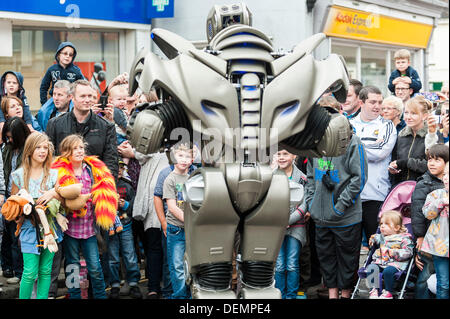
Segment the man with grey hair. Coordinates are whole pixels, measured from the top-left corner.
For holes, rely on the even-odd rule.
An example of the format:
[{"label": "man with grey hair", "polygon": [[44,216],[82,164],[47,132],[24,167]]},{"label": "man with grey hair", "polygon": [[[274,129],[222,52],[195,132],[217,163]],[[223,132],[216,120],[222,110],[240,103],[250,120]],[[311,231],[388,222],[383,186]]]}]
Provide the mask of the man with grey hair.
[{"label": "man with grey hair", "polygon": [[71,110],[73,106],[72,100],[71,87],[71,83],[66,80],[60,80],[55,83],[53,90],[52,98],[48,100],[41,108],[37,114],[36,118],[39,124],[43,131],[45,131],[49,120]]}]

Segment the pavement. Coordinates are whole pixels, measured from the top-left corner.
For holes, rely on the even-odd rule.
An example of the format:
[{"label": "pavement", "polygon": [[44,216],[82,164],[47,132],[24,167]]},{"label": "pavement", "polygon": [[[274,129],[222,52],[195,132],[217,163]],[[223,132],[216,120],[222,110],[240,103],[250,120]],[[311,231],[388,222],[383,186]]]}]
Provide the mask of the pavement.
[{"label": "pavement", "polygon": [[[0,276],[0,299],[17,299],[19,296],[19,284],[10,284],[6,283],[7,278]],[[326,288],[325,290],[321,284],[311,287],[309,287],[306,292],[307,299],[321,299],[326,298]],[[58,278],[58,295],[57,299],[63,299],[67,293],[67,289],[65,285],[65,276],[62,268],[60,274]],[[368,292],[365,280],[361,280],[360,285],[361,292],[359,294],[355,299],[368,299]],[[139,283],[140,288],[142,293],[145,297],[147,290],[147,279],[142,279]],[[367,254],[360,254],[360,267],[363,265],[367,257]],[[145,273],[143,267],[141,270],[141,278],[145,278]],[[130,296],[121,296],[120,299],[130,299]],[[106,288],[108,295],[110,288]]]}]

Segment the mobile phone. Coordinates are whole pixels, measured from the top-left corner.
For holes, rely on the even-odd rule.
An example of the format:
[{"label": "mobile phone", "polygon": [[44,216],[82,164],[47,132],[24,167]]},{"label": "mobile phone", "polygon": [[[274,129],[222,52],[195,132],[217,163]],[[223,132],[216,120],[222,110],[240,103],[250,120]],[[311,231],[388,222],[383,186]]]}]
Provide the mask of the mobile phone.
[{"label": "mobile phone", "polygon": [[397,169],[390,165],[389,164],[388,168],[396,172],[397,173],[398,173],[402,170]]},{"label": "mobile phone", "polygon": [[101,95],[100,100],[100,108],[105,109],[107,105],[108,97],[107,95]]},{"label": "mobile phone", "polygon": [[434,115],[435,120],[436,124],[440,124],[441,122],[441,116],[439,115]]}]

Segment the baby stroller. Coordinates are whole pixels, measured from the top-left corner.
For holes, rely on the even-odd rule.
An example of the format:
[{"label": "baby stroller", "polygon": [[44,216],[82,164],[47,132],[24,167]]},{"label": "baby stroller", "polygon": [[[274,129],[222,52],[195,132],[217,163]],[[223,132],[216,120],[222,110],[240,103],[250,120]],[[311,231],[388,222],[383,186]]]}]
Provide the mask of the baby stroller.
[{"label": "baby stroller", "polygon": [[[391,191],[386,198],[384,203],[381,208],[378,217],[379,221],[384,211],[393,210],[400,212],[403,218],[403,224],[407,229],[409,233],[413,236],[413,240],[415,240],[412,230],[410,210],[411,204],[411,198],[416,185],[416,181],[406,181],[399,184],[393,189]],[[377,247],[373,246],[370,251],[363,267],[358,270],[358,281],[352,294],[351,299],[355,299],[361,291],[367,293],[371,289],[367,290],[360,289],[361,281],[369,276],[373,271],[367,268],[372,262],[372,257]],[[414,251],[413,255],[409,261],[406,270],[402,271],[398,271],[395,275],[397,283],[401,278],[405,279],[401,285],[401,290],[393,292],[393,295],[397,295],[398,299],[403,299],[404,295],[414,263],[415,253]],[[382,289],[382,274],[380,271],[378,278],[378,288],[380,293]],[[376,233],[380,233],[380,229],[378,228]]]}]

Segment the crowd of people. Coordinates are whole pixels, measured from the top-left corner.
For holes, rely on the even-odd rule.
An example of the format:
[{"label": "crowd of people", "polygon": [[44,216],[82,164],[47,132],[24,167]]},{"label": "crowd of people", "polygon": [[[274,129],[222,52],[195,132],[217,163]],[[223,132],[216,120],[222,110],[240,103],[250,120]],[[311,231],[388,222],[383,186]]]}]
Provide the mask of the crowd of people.
[{"label": "crowd of people", "polygon": [[[19,299],[58,297],[58,276],[63,266],[66,278],[73,276],[73,264],[78,269],[85,262],[89,277],[90,297],[118,299],[125,294],[137,299],[182,299],[191,297],[183,266],[185,249],[183,184],[194,170],[202,165],[198,150],[191,144],[177,143],[172,150],[175,161],[171,165],[165,153],[143,154],[135,150],[127,139],[126,130],[130,116],[138,103],[159,101],[154,91],[128,96],[128,74],[119,74],[103,92],[97,92],[75,64],[76,50],[71,42],[62,42],[55,55],[56,63],[45,72],[40,89],[41,107],[36,116],[32,115],[25,93],[23,77],[18,71],[7,71],[2,75],[0,85],[1,111],[0,202],[2,206],[1,235],[1,276],[7,278],[7,284],[20,284]],[[395,273],[403,270],[412,258],[417,270],[414,298],[425,298],[448,298],[448,173],[449,107],[448,85],[443,87],[438,101],[432,101],[423,93],[420,78],[410,64],[410,55],[406,49],[395,53],[395,68],[387,85],[392,95],[384,97],[380,89],[351,78],[346,102],[341,104],[328,92],[318,102],[331,113],[340,113],[346,116],[353,128],[353,135],[345,154],[338,157],[302,158],[280,148],[271,162],[272,168],[284,171],[290,180],[304,185],[304,198],[301,204],[291,208],[289,222],[274,269],[275,285],[286,299],[305,297],[306,288],[320,285],[322,294],[329,298],[350,298],[356,282],[360,256],[374,248],[373,261],[383,274],[384,290],[372,289],[369,294],[370,299],[393,299]],[[405,181],[415,181],[416,185],[411,197],[410,216],[405,217],[397,211],[379,212],[390,191]],[[69,298],[82,298],[80,285],[67,286]],[[148,290],[143,294],[139,286],[143,268]],[[436,280],[433,291],[428,284],[434,273]],[[410,218],[411,233],[405,227],[405,218]],[[236,288],[235,275],[231,287]]]}]

